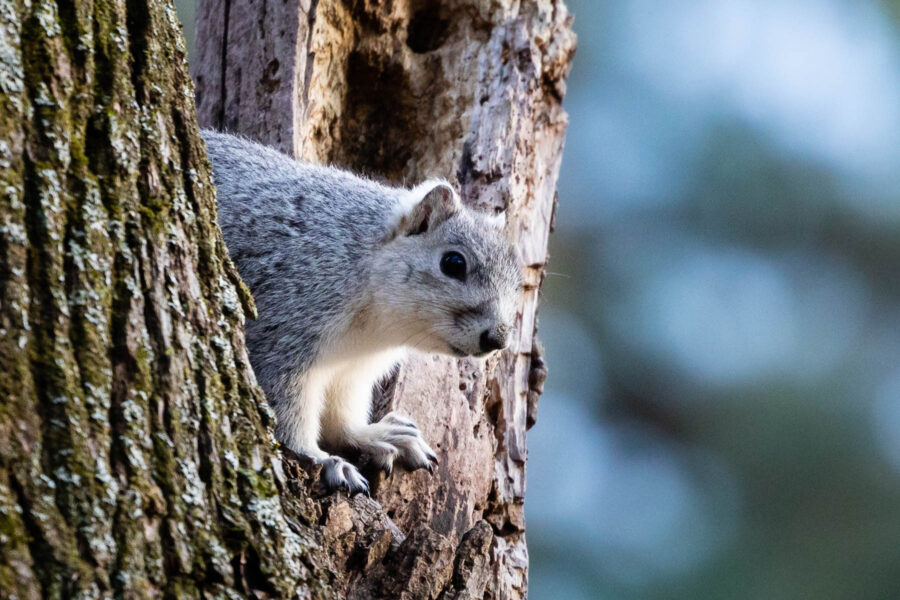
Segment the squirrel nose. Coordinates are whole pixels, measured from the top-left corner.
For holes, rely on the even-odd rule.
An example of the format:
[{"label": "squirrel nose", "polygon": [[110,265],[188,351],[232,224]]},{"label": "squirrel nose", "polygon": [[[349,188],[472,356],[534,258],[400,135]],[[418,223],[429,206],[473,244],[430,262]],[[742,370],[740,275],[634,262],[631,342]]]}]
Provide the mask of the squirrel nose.
[{"label": "squirrel nose", "polygon": [[486,330],[481,333],[479,342],[481,350],[486,353],[494,350],[498,350],[504,348],[506,344],[506,335],[501,333],[493,332],[489,330]]}]

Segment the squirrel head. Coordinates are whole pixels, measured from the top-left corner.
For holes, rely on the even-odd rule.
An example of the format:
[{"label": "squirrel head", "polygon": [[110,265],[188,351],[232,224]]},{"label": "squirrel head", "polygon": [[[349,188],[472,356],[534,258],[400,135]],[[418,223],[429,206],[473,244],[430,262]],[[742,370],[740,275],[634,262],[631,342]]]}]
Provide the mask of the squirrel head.
[{"label": "squirrel head", "polygon": [[403,340],[403,344],[420,350],[461,356],[472,355],[479,356],[506,347],[511,333],[521,286],[521,274],[514,250],[504,234],[505,215],[488,215],[464,207],[452,187],[446,181],[430,180],[402,193],[382,245],[376,253],[373,270],[374,308]]}]

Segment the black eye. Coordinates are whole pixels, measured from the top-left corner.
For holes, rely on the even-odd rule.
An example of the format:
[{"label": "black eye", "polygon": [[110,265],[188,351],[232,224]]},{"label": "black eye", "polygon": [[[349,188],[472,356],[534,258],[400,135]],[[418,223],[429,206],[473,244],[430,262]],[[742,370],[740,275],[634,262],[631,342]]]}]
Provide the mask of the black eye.
[{"label": "black eye", "polygon": [[459,252],[449,251],[443,255],[440,262],[441,272],[449,277],[464,281],[466,274],[466,260]]}]

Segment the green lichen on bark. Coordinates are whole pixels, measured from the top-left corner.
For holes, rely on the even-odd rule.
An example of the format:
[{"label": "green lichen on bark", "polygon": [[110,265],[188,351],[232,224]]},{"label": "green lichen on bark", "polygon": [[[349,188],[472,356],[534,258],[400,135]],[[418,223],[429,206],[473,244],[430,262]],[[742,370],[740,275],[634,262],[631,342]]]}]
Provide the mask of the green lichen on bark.
[{"label": "green lichen on bark", "polygon": [[0,597],[244,597],[254,588],[278,597],[326,597],[330,591],[322,569],[307,568],[320,560],[313,532],[285,515],[296,511],[281,494],[275,472],[271,417],[249,367],[240,323],[253,304],[228,258],[215,218],[214,190],[196,122],[183,41],[172,3],[143,0],[6,0],[0,3],[0,298]]}]

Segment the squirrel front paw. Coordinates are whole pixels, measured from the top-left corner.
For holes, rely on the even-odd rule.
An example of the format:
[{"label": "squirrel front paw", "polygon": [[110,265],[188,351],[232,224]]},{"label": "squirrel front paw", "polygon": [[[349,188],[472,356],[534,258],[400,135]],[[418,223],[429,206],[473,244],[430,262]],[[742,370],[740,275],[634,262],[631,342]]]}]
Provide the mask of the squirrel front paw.
[{"label": "squirrel front paw", "polygon": [[357,448],[379,469],[390,475],[396,462],[405,469],[411,471],[424,468],[432,472],[438,461],[436,454],[423,439],[419,430],[411,420],[392,411],[378,422],[366,426],[354,435]]},{"label": "squirrel front paw", "polygon": [[317,459],[318,463],[322,465],[321,482],[329,492],[342,489],[347,491],[351,495],[358,493],[364,493],[368,495],[370,491],[368,482],[354,465],[337,456],[328,456],[327,458]]}]

